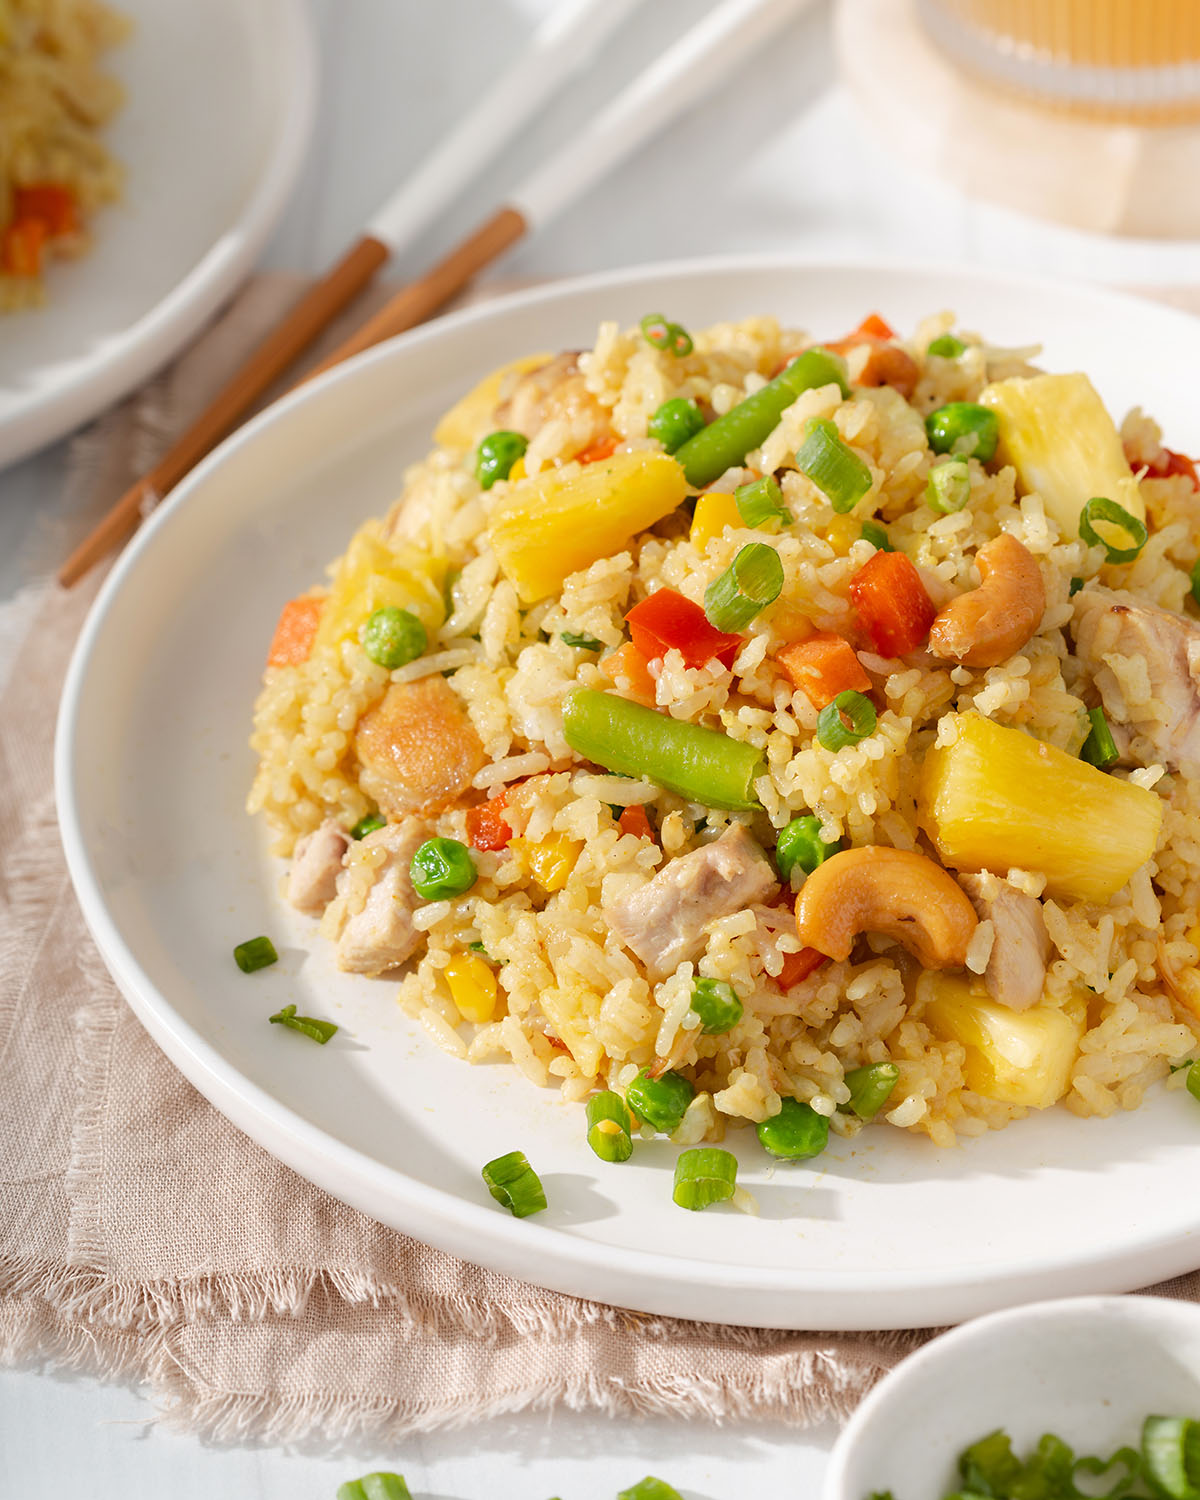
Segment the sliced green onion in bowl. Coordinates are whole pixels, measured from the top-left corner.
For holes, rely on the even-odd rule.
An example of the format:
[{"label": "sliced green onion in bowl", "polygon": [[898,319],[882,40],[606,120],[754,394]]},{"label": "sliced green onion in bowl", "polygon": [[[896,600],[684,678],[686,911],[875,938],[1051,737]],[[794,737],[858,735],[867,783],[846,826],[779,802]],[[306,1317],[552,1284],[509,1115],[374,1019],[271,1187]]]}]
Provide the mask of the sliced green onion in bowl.
[{"label": "sliced green onion in bowl", "polygon": [[1185,1080],[1185,1086],[1194,1099],[1200,1100],[1200,1058],[1187,1065],[1188,1070]]},{"label": "sliced green onion in bowl", "polygon": [[648,314],[640,321],[640,327],[644,336],[651,345],[678,358],[691,354],[694,346],[691,337],[681,325],[670,321],[660,314]]},{"label": "sliced green onion in bowl", "polygon": [[943,514],[955,513],[962,510],[970,500],[971,490],[969,465],[966,459],[952,458],[931,468],[926,491],[926,498],[931,508]]},{"label": "sliced green onion in bowl", "polygon": [[723,1034],[731,1030],[742,1018],[744,1007],[733,986],[727,981],[704,977],[699,977],[693,980],[690,1009],[699,1017],[703,1034],[714,1035]]},{"label": "sliced green onion in bowl", "polygon": [[947,333],[931,341],[927,349],[927,354],[949,359],[955,359],[961,356],[966,350],[967,346],[963,341],[952,334]]},{"label": "sliced green onion in bowl", "polygon": [[1068,597],[1072,598],[1084,587],[1084,579],[1079,576],[1073,576],[1069,582]]},{"label": "sliced green onion in bowl", "polygon": [[[1094,497],[1085,502],[1080,515],[1079,536],[1092,547],[1098,545],[1104,548],[1107,562],[1114,564],[1128,563],[1137,557],[1148,539],[1148,530],[1144,523],[1119,504],[1105,497]],[[1097,531],[1096,523],[1117,528],[1127,537],[1131,545],[1126,547],[1115,546]]]},{"label": "sliced green onion in bowl", "polygon": [[607,1162],[616,1163],[628,1160],[633,1150],[630,1113],[624,1100],[614,1090],[604,1090],[590,1096],[586,1104],[587,1134],[588,1145],[599,1158]]},{"label": "sliced green onion in bowl", "polygon": [[757,1133],[761,1144],[769,1154],[780,1159],[793,1160],[808,1159],[821,1153],[828,1145],[829,1123],[826,1117],[817,1113],[810,1105],[789,1097],[783,1097],[779,1113],[758,1124]]},{"label": "sliced green onion in bowl", "polygon": [[403,1477],[393,1472],[376,1472],[342,1484],[337,1491],[335,1500],[411,1500],[411,1493]]},{"label": "sliced green onion in bowl", "polygon": [[1190,595],[1195,603],[1200,604],[1200,559],[1199,557],[1193,565],[1189,575],[1190,579]]},{"label": "sliced green onion in bowl", "polygon": [[680,1074],[672,1070],[665,1071],[657,1078],[651,1077],[647,1069],[642,1069],[626,1089],[626,1104],[633,1115],[659,1133],[670,1135],[678,1128],[695,1093],[693,1085]]},{"label": "sliced green onion in bowl", "polygon": [[278,955],[271,939],[266,936],[259,936],[234,946],[233,955],[238,967],[243,973],[250,973],[271,965],[278,961]]},{"label": "sliced green onion in bowl", "polygon": [[672,1199],[678,1206],[693,1211],[702,1210],[712,1204],[732,1198],[736,1190],[737,1161],[733,1154],[721,1148],[697,1147],[684,1151],[676,1161]]},{"label": "sliced green onion in bowl", "polygon": [[664,1481],[653,1476],[648,1476],[619,1494],[616,1500],[684,1500],[676,1489]]},{"label": "sliced green onion in bowl", "polygon": [[488,1162],[481,1168],[481,1174],[491,1196],[519,1219],[547,1208],[547,1202],[541,1181],[522,1151],[515,1150]]},{"label": "sliced green onion in bowl", "polygon": [[899,1070],[895,1063],[880,1063],[861,1066],[845,1073],[844,1080],[850,1091],[850,1100],[839,1108],[844,1112],[852,1113],[864,1121],[872,1121],[890,1098],[899,1077]]},{"label": "sliced green onion in bowl", "polygon": [[1171,1500],[1200,1500],[1200,1423],[1183,1417],[1151,1415],[1144,1420],[1141,1443],[1142,1458],[1146,1476],[1155,1491]]},{"label": "sliced green onion in bowl", "polygon": [[270,1023],[282,1025],[305,1035],[324,1046],[339,1029],[336,1024],[315,1018],[296,1015],[296,1006],[292,1004],[282,1008],[279,1012],[269,1017]]},{"label": "sliced green onion in bowl", "polygon": [[876,710],[870,700],[856,690],[845,690],[822,709],[818,717],[817,740],[824,749],[835,753],[847,746],[856,744],[873,734],[877,726]]},{"label": "sliced green onion in bowl", "polygon": [[768,475],[738,487],[733,494],[740,517],[748,527],[757,527],[773,520],[789,523],[792,518],[784,504],[780,485],[773,475]]},{"label": "sliced green onion in bowl", "polygon": [[883,525],[871,520],[862,522],[861,533],[862,538],[870,542],[878,551],[891,552],[895,550],[891,542],[887,531]]},{"label": "sliced green onion in bowl", "polygon": [[361,840],[373,832],[387,825],[387,820],[380,812],[364,815],[353,827],[350,832],[350,836],[357,841]]},{"label": "sliced green onion in bowl", "polygon": [[585,634],[567,631],[561,633],[560,637],[566,645],[574,648],[588,651],[597,652],[603,649],[603,643],[595,637]]},{"label": "sliced green onion in bowl", "polygon": [[1120,756],[1102,707],[1096,707],[1088,710],[1088,717],[1092,727],[1080,751],[1080,759],[1103,770],[1116,762]]},{"label": "sliced green onion in bowl", "polygon": [[870,468],[842,439],[834,422],[829,419],[813,418],[807,425],[805,438],[796,454],[796,467],[809,478],[826,497],[837,514],[848,513],[868,492],[873,484]]},{"label": "sliced green onion in bowl", "polygon": [[789,881],[793,870],[798,866],[807,874],[812,873],[825,860],[842,848],[841,840],[826,842],[821,835],[821,820],[814,815],[802,815],[793,819],[782,829],[777,837],[775,853],[775,865],[783,881]]},{"label": "sliced green onion in bowl", "polygon": [[730,634],[741,631],[765,608],[777,599],[782,590],[784,579],[783,567],[776,549],[764,543],[751,543],[739,550],[729,568],[710,584],[705,594],[705,613],[710,623],[719,630]]}]

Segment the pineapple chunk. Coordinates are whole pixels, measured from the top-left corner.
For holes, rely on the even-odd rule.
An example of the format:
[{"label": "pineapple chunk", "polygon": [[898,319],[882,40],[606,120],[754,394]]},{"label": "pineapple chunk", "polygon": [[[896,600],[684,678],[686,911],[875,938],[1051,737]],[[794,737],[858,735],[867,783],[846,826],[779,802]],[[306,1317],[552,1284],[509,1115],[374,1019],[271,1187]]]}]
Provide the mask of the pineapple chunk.
[{"label": "pineapple chunk", "polygon": [[954,742],[937,745],[926,755],[918,798],[919,820],[948,866],[963,871],[989,870],[1002,874],[1013,867],[1044,873],[1051,896],[1107,902],[1155,851],[1164,811],[1156,793],[1120,780],[1026,734],[973,714],[950,715],[956,735]]},{"label": "pineapple chunk", "polygon": [[585,466],[546,471],[518,483],[489,522],[490,541],[503,572],[515,586],[522,602],[529,605],[558,591],[567,576],[623,549],[634,536],[661,519],[683,503],[687,487],[682,469],[674,459],[663,454],[638,451],[618,454]]},{"label": "pineapple chunk", "polygon": [[1044,1002],[1018,1013],[980,993],[976,993],[965,978],[932,971],[922,974],[916,989],[917,1003],[924,1003],[921,1017],[938,1038],[961,1043],[965,1049],[964,1075],[967,1086],[976,1093],[1006,1103],[1039,1109],[1052,1105],[1067,1092],[1086,1022],[1086,1004],[1075,996],[1062,1006]]},{"label": "pineapple chunk", "polygon": [[443,415],[433,432],[436,445],[464,453],[491,431],[495,424],[495,413],[506,377],[512,374],[525,374],[549,362],[554,356],[549,353],[538,353],[509,362],[490,373]]},{"label": "pineapple chunk", "polygon": [[370,520],[355,534],[344,556],[336,564],[330,594],[322,613],[316,637],[317,646],[330,645],[355,635],[374,610],[387,606],[401,607],[415,614],[432,636],[445,619],[443,587],[446,570],[445,563],[409,543],[391,545],[383,540],[380,522]]},{"label": "pineapple chunk", "polygon": [[[1138,483],[1131,471],[1116,427],[1087,375],[1075,373],[1009,379],[992,384],[980,396],[981,403],[995,411],[999,424],[1001,459],[1014,465],[1023,490],[1040,494],[1048,514],[1057,521],[1066,539],[1078,536],[1081,508],[1093,497],[1107,497],[1141,520],[1146,514]],[[1110,539],[1120,547],[1129,543],[1115,528]],[[1108,538],[1104,523],[1099,523],[1096,532]]]}]

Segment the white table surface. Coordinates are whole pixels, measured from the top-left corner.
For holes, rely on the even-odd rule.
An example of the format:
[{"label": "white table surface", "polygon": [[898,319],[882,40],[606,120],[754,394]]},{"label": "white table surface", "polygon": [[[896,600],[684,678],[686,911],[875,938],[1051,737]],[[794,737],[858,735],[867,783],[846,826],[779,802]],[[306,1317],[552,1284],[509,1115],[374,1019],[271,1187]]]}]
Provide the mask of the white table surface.
[{"label": "white table surface", "polygon": [[[1200,246],[1106,240],[1036,223],[968,199],[892,158],[862,124],[834,73],[828,0],[820,0],[774,48],[644,150],[632,164],[504,263],[498,275],[556,276],[663,258],[741,249],[968,261],[1134,285],[1200,282]],[[280,1500],[330,1500],[341,1481],[380,1466],[404,1471],[417,1500],[607,1500],[649,1471],[672,1481],[691,1500],[730,1500],[750,1483],[764,1496],[816,1497],[836,1426],[794,1432],[775,1424],[617,1423],[578,1413],[526,1415],[388,1444],[353,1443],[338,1453],[208,1445],[153,1424],[153,1408],[142,1393],[83,1378],[0,1371],[0,1495],[77,1494],[100,1500],[169,1493],[176,1500],[222,1495]],[[316,272],[347,244],[371,208],[457,117],[553,0],[310,0],[320,28],[324,96],[306,176],[268,252],[268,264]],[[459,234],[646,58],[710,5],[710,0],[653,0],[487,176],[473,202],[452,214],[397,270],[417,269]],[[48,537],[64,514],[65,443],[0,474],[0,601],[53,558]]]}]

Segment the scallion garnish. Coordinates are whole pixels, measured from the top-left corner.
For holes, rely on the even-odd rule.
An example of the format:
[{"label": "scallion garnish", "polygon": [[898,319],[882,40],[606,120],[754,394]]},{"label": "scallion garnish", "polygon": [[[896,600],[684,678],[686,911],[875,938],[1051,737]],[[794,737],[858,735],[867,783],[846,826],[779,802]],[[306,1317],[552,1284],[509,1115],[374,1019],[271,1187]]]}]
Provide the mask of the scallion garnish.
[{"label": "scallion garnish", "polygon": [[336,1024],[314,1018],[296,1015],[296,1006],[292,1003],[268,1018],[272,1024],[279,1024],[302,1033],[324,1046],[339,1029]]},{"label": "scallion garnish", "polygon": [[1188,1418],[1152,1415],[1147,1417],[1143,1425],[1141,1447],[1146,1475],[1154,1489],[1171,1500],[1200,1500],[1200,1423]]},{"label": "scallion garnish", "polygon": [[[1079,535],[1091,546],[1099,545],[1104,548],[1107,562],[1114,564],[1126,563],[1135,559],[1148,539],[1148,531],[1145,523],[1116,502],[1104,497],[1093,497],[1086,502],[1080,514]],[[1132,545],[1123,548],[1114,546],[1097,532],[1096,522],[1116,527],[1127,536]]]},{"label": "scallion garnish", "polygon": [[668,320],[662,314],[649,314],[642,318],[640,325],[644,337],[655,347],[669,353],[678,358],[684,357],[692,353],[694,347],[692,338],[682,326]]},{"label": "scallion garnish", "polygon": [[593,652],[603,650],[603,643],[590,635],[566,631],[561,633],[561,639],[570,647]]},{"label": "scallion garnish", "polygon": [[895,1063],[880,1063],[862,1066],[845,1073],[844,1080],[850,1091],[850,1098],[847,1103],[839,1107],[842,1111],[852,1113],[865,1121],[872,1121],[888,1100],[899,1078],[899,1071]]},{"label": "scallion garnish", "polygon": [[618,1495],[617,1500],[683,1500],[678,1491],[664,1481],[652,1476],[648,1476]]},{"label": "scallion garnish", "polygon": [[849,512],[871,488],[872,478],[868,465],[852,451],[842,439],[833,420],[814,418],[807,423],[805,439],[796,453],[796,465],[828,499],[834,511],[840,514]]},{"label": "scallion garnish", "polygon": [[672,1070],[665,1071],[657,1078],[651,1077],[648,1070],[642,1069],[626,1089],[626,1103],[633,1115],[659,1133],[670,1135],[678,1128],[695,1093],[693,1085],[680,1074]]},{"label": "scallion garnish", "polygon": [[259,936],[239,944],[233,949],[233,955],[239,969],[246,974],[274,964],[278,959],[278,954],[270,938],[266,936]]},{"label": "scallion garnish", "polygon": [[1190,572],[1190,594],[1194,602],[1200,605],[1200,558],[1198,558],[1194,564]]},{"label": "scallion garnish", "polygon": [[955,359],[961,356],[966,350],[966,344],[954,335],[947,333],[935,339],[928,345],[927,354],[949,359]]},{"label": "scallion garnish", "polygon": [[811,1105],[789,1097],[783,1097],[780,1112],[757,1125],[757,1132],[760,1142],[769,1154],[781,1159],[808,1159],[821,1153],[827,1147],[829,1131],[828,1119],[814,1110]]},{"label": "scallion garnish", "polygon": [[1080,758],[1101,769],[1105,769],[1118,759],[1119,753],[1107,721],[1104,711],[1100,706],[1088,710],[1088,716],[1092,727],[1080,751]]},{"label": "scallion garnish", "polygon": [[387,820],[382,814],[377,812],[366,815],[355,824],[351,831],[351,837],[356,840],[360,840],[366,837],[371,833],[386,826]]},{"label": "scallion garnish", "polygon": [[862,538],[868,541],[879,551],[890,552],[895,551],[885,527],[875,521],[867,520],[862,523],[861,532]]},{"label": "scallion garnish", "polygon": [[1195,1099],[1200,1100],[1200,1059],[1189,1063],[1185,1084],[1188,1091]]},{"label": "scallion garnish", "polygon": [[969,465],[965,459],[953,458],[931,469],[926,490],[926,498],[931,508],[944,514],[961,511],[969,501],[971,490]]},{"label": "scallion garnish", "polygon": [[403,1477],[392,1472],[376,1472],[342,1484],[336,1492],[336,1500],[411,1500],[411,1493]]},{"label": "scallion garnish", "polygon": [[751,543],[739,550],[729,568],[710,584],[705,594],[705,613],[710,623],[719,630],[728,633],[742,631],[765,608],[778,598],[783,586],[784,576],[782,564],[775,549],[764,543]]},{"label": "scallion garnish", "polygon": [[818,715],[817,739],[823,748],[835,753],[846,746],[856,744],[873,734],[877,725],[877,716],[873,703],[862,694],[851,689],[841,692]]},{"label": "scallion garnish", "polygon": [[630,1114],[625,1102],[616,1091],[605,1090],[589,1096],[586,1107],[588,1145],[599,1158],[607,1162],[616,1163],[628,1160],[633,1150]]},{"label": "scallion garnish", "polygon": [[742,1018],[744,1007],[733,986],[727,981],[704,977],[698,977],[693,981],[690,1007],[700,1020],[702,1031],[706,1034],[715,1035],[729,1032]]},{"label": "scallion garnish", "polygon": [[737,1160],[731,1153],[721,1148],[699,1147],[684,1151],[676,1161],[674,1178],[673,1201],[680,1207],[694,1211],[702,1210],[713,1203],[727,1200],[733,1196],[736,1189]]},{"label": "scallion garnish", "polygon": [[1068,598],[1074,597],[1084,586],[1084,578],[1075,576],[1070,579],[1069,583]]},{"label": "scallion garnish", "polygon": [[771,475],[767,475],[735,489],[734,499],[741,518],[748,527],[757,527],[775,519],[787,524],[792,518],[783,503],[782,492],[778,481]]},{"label": "scallion garnish", "polygon": [[492,1197],[516,1217],[522,1218],[547,1208],[547,1202],[541,1181],[522,1151],[516,1150],[487,1162],[481,1170],[482,1177]]}]

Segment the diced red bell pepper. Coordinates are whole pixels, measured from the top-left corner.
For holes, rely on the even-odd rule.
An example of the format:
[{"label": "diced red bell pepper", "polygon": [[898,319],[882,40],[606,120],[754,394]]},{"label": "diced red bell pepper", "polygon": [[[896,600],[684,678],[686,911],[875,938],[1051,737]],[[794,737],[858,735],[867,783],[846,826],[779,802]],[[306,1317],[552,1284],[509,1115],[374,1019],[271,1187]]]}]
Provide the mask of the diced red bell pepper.
[{"label": "diced red bell pepper", "polygon": [[829,632],[818,632],[805,640],[788,645],[777,653],[776,660],[795,688],[803,691],[818,710],[822,709],[843,691],[871,692],[872,683],[850,643],[839,635]]},{"label": "diced red bell pepper", "polygon": [[632,834],[636,837],[654,840],[655,834],[644,807],[640,805],[631,805],[624,808],[618,819],[618,824],[623,834]]},{"label": "diced red bell pepper", "polygon": [[629,697],[646,705],[653,706],[656,701],[656,683],[649,671],[647,659],[632,642],[628,642],[600,662],[601,669],[619,689],[618,677],[624,678],[629,686],[624,690]]},{"label": "diced red bell pepper", "polygon": [[40,274],[43,248],[48,233],[46,223],[38,218],[16,219],[8,225],[0,239],[0,271],[13,276],[34,278]]},{"label": "diced red bell pepper", "polygon": [[576,461],[582,464],[588,464],[602,460],[612,455],[621,440],[614,433],[609,435],[598,439],[575,456]]},{"label": "diced red bell pepper", "polygon": [[784,991],[808,977],[828,961],[827,956],[812,947],[805,947],[798,952],[785,954],[783,958],[783,966],[779,975],[774,977],[774,982]]},{"label": "diced red bell pepper", "polygon": [[919,649],[926,641],[937,612],[913,563],[902,552],[880,552],[876,553],[850,580],[848,591],[851,600],[878,653],[887,657],[897,657]]},{"label": "diced red bell pepper", "polygon": [[468,810],[466,814],[466,824],[468,837],[471,847],[483,851],[500,851],[507,847],[512,837],[512,830],[503,813],[510,788],[506,789],[490,799]]},{"label": "diced red bell pepper", "polygon": [[742,643],[742,636],[721,632],[710,623],[701,607],[673,589],[661,588],[636,605],[626,616],[634,646],[647,661],[664,656],[669,649],[678,648],[688,668],[699,668],[715,657],[727,667],[731,665]]},{"label": "diced red bell pepper", "polygon": [[15,221],[38,219],[44,223],[49,236],[56,237],[77,233],[80,227],[75,194],[68,186],[51,182],[45,182],[16,188],[14,192],[13,217]]},{"label": "diced red bell pepper", "polygon": [[1153,477],[1160,478],[1186,474],[1195,489],[1200,489],[1200,477],[1197,473],[1195,461],[1183,454],[1163,448],[1163,457],[1148,467],[1148,473]]}]

